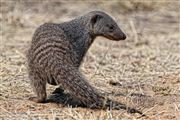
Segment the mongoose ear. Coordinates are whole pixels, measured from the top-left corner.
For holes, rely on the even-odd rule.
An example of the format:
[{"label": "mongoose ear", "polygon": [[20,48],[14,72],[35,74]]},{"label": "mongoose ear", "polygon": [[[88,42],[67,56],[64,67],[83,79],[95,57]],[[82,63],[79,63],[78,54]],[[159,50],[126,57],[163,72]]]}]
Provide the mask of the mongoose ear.
[{"label": "mongoose ear", "polygon": [[97,15],[93,15],[91,19],[92,28],[97,22],[98,21],[103,17],[101,15],[95,14]]}]

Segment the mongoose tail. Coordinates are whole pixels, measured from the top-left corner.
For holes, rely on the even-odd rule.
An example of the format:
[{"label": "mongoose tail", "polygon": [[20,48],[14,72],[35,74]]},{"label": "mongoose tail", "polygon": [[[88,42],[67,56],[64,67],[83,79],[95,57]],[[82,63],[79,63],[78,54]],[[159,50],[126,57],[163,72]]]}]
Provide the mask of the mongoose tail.
[{"label": "mongoose tail", "polygon": [[110,100],[112,99],[107,99],[105,106],[107,106],[104,108],[113,109],[120,110],[121,109],[125,110],[129,113],[137,113],[141,115],[141,116],[145,116],[142,112],[134,108],[129,107],[124,104],[122,104],[116,101]]}]

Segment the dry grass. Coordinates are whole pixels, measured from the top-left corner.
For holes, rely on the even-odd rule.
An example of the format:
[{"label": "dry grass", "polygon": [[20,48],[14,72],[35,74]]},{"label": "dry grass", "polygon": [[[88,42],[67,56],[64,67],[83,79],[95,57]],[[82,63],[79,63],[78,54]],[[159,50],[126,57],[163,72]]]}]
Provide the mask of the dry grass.
[{"label": "dry grass", "polygon": [[[97,2],[80,1],[76,2],[51,2],[47,1],[31,2],[25,2],[18,0],[22,2],[5,1],[0,3],[1,5],[1,14],[0,18],[1,26],[1,31],[0,68],[0,119],[4,120],[25,119],[46,119],[50,120],[73,119],[77,120],[82,119],[87,119],[91,120],[96,119],[102,120],[107,119],[117,120],[122,119],[164,119],[172,119],[176,120],[180,119],[180,33],[180,13],[179,2],[175,1],[169,1],[165,0],[156,2],[150,1],[126,1],[105,2],[101,1]],[[39,104],[34,103],[28,100],[28,97],[33,96],[33,93],[29,84],[29,80],[27,74],[25,54],[31,40],[32,35],[35,29],[41,24],[45,22],[63,22],[71,19],[86,12],[95,9],[102,10],[107,12],[113,16],[128,36],[126,41],[117,42],[109,41],[104,38],[98,38],[94,43],[88,52],[81,67],[82,71],[93,85],[97,87],[102,92],[113,99],[137,108],[143,111],[148,116],[139,118],[139,114],[129,114],[123,110],[110,110],[92,110],[84,108],[72,108],[55,103]],[[55,87],[53,86],[48,86],[48,95],[52,92]]]}]

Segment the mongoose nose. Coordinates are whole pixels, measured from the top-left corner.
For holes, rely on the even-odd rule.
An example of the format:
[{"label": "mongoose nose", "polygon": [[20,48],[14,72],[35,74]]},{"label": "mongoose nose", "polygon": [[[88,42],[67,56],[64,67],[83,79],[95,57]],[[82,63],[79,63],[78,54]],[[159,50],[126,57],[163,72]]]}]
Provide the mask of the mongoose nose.
[{"label": "mongoose nose", "polygon": [[122,40],[125,40],[126,39],[126,35],[124,34],[123,33]]}]

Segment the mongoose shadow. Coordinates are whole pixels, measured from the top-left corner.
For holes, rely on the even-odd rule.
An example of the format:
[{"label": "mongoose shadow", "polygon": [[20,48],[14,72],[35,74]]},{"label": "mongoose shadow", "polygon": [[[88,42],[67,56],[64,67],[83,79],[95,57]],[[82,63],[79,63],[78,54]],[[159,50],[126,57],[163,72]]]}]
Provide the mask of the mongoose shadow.
[{"label": "mongoose shadow", "polygon": [[118,41],[127,39],[125,35],[114,20],[110,16],[103,12],[99,11],[93,11],[81,16],[76,18],[70,21],[58,24],[52,23],[46,23],[37,28],[33,36],[30,48],[29,48],[27,56],[28,62],[28,66],[29,76],[33,90],[37,97],[31,97],[30,100],[40,103],[45,102],[47,97],[46,90],[46,84],[58,85],[61,92],[66,89],[72,97],[77,99],[80,103],[89,108],[102,109],[113,108],[117,108],[128,109],[128,111],[133,112],[141,113],[140,111],[127,107],[124,105],[117,102],[111,100],[105,97],[89,83],[84,76],[80,73],[79,68],[84,56],[96,37],[101,36],[105,37],[111,40]]}]

